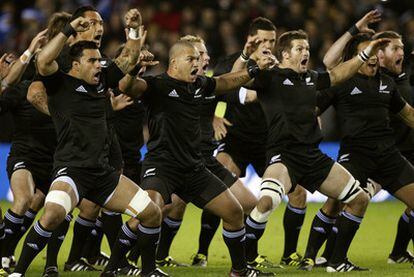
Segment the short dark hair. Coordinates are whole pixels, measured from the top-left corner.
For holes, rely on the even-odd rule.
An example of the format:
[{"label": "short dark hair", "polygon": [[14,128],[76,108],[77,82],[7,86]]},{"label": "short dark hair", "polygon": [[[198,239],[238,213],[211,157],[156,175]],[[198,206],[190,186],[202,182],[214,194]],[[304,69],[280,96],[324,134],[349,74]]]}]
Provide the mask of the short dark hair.
[{"label": "short dark hair", "polygon": [[91,41],[79,41],[71,46],[69,50],[69,56],[71,64],[74,61],[79,61],[83,54],[83,51],[87,49],[99,49],[97,44],[95,42]]},{"label": "short dark hair", "polygon": [[88,11],[98,12],[97,9],[92,6],[88,5],[85,5],[78,8],[74,11],[70,20],[71,21],[72,21],[79,17],[84,16],[84,13]]},{"label": "short dark hair", "polygon": [[358,47],[361,43],[372,40],[371,36],[365,33],[359,33],[351,38],[346,45],[343,51],[343,61],[346,61],[351,59],[358,54]]},{"label": "short dark hair", "polygon": [[279,38],[277,42],[276,49],[276,58],[280,61],[284,60],[283,59],[283,55],[282,54],[283,52],[291,49],[292,47],[291,43],[293,40],[302,39],[308,40],[308,36],[306,32],[300,29],[300,30],[289,31],[282,34]]},{"label": "short dark hair", "polygon": [[257,31],[260,30],[272,31],[276,31],[276,27],[275,26],[269,19],[262,17],[256,17],[251,23],[249,27],[248,32],[249,35],[253,35],[257,34]]},{"label": "short dark hair", "polygon": [[385,31],[377,33],[371,38],[376,39],[384,38],[393,39],[402,39],[402,36],[396,32],[394,31]]},{"label": "short dark hair", "polygon": [[57,12],[53,14],[52,15],[48,23],[48,40],[50,40],[59,33],[63,29],[66,24],[70,22],[71,15],[69,13],[63,12]]}]

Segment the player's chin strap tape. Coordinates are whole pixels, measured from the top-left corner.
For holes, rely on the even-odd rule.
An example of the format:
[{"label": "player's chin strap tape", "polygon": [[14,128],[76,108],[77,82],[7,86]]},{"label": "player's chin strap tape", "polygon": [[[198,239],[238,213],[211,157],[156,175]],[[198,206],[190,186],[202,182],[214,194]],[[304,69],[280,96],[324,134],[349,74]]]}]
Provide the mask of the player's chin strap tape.
[{"label": "player's chin strap tape", "polygon": [[125,213],[133,217],[135,217],[145,209],[151,201],[150,197],[149,197],[147,192],[141,189],[139,189],[139,190],[134,196],[131,200],[126,210],[125,209]]},{"label": "player's chin strap tape", "polygon": [[48,203],[53,203],[61,206],[65,209],[66,215],[69,214],[72,209],[72,201],[70,195],[66,192],[58,190],[52,190],[50,191],[49,191],[45,199],[45,204]]},{"label": "player's chin strap tape", "polygon": [[347,184],[341,193],[338,197],[338,201],[339,200],[343,203],[348,203],[352,201],[358,194],[363,192],[362,188],[360,187],[360,183],[351,176],[351,177]]},{"label": "player's chin strap tape", "polygon": [[261,191],[260,196],[267,196],[271,197],[272,201],[272,210],[276,209],[279,205],[281,203],[282,199],[285,194],[284,187],[282,183],[279,180],[270,178],[267,178],[262,180],[261,187]]}]

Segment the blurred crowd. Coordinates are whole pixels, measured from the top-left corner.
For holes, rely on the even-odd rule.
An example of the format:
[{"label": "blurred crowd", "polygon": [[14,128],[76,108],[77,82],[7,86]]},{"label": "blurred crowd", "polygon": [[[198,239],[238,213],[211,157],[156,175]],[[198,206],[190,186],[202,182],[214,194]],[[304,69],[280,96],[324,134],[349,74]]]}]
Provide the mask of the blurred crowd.
[{"label": "blurred crowd", "polygon": [[240,50],[244,43],[249,22],[257,16],[263,16],[272,20],[278,29],[278,35],[287,30],[302,28],[309,33],[312,57],[312,64],[315,69],[322,67],[321,61],[324,54],[333,41],[337,38],[368,10],[374,8],[379,9],[383,15],[383,20],[374,27],[378,30],[395,30],[404,36],[407,50],[411,50],[414,40],[414,0],[390,0],[386,1],[374,0],[190,0],[46,0],[37,0],[33,1],[23,0],[1,0],[0,5],[0,53],[14,51],[20,53],[24,51],[34,35],[46,26],[47,21],[55,11],[65,11],[70,12],[80,5],[90,4],[96,6],[105,21],[105,33],[103,39],[103,49],[105,53],[111,55],[121,41],[125,41],[122,19],[126,11],[132,7],[137,7],[141,11],[144,23],[148,31],[147,43],[162,63],[161,71],[167,60],[169,46],[184,34],[198,34],[206,40],[209,52],[213,62],[219,57]]}]

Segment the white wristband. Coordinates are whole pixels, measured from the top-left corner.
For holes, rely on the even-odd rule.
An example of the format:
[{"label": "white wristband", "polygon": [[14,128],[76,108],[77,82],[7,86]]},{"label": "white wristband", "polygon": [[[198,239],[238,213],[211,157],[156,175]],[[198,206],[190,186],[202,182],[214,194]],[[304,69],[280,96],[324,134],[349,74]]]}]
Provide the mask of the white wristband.
[{"label": "white wristband", "polygon": [[239,91],[239,99],[240,103],[244,105],[245,103],[246,98],[247,94],[247,89],[243,87],[241,87]]},{"label": "white wristband", "polygon": [[22,63],[25,64],[29,63],[32,56],[32,53],[28,50],[27,50],[19,57],[21,58],[19,58]]},{"label": "white wristband", "polygon": [[139,39],[138,32],[136,29],[130,28],[129,29],[128,37],[133,40],[137,40]]}]

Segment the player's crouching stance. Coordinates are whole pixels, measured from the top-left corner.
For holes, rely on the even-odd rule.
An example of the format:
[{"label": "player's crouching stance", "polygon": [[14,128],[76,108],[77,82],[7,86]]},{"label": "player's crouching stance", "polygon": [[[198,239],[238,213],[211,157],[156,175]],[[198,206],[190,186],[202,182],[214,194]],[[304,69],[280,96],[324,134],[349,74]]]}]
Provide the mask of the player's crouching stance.
[{"label": "player's crouching stance", "polygon": [[[58,139],[58,146],[55,153],[54,170],[54,178],[49,192],[46,197],[44,213],[27,235],[19,261],[14,272],[11,276],[23,276],[36,255],[44,248],[52,232],[64,219],[67,214],[72,211],[82,198],[86,198],[112,211],[125,213],[140,220],[139,230],[131,230],[127,224],[122,227],[126,234],[133,239],[138,235],[152,233],[142,243],[143,257],[149,252],[154,251],[158,238],[161,215],[159,207],[152,202],[147,193],[126,177],[117,173],[108,163],[108,143],[105,112],[106,90],[112,88],[128,86],[128,81],[115,63],[103,69],[100,62],[101,55],[95,43],[87,41],[81,41],[71,47],[70,54],[72,61],[72,66],[67,75],[61,72],[55,60],[58,56],[69,36],[75,33],[87,30],[88,22],[82,17],[76,19],[66,26],[64,30],[56,36],[46,45],[38,56],[37,65],[49,96],[49,109],[56,128]],[[151,267],[156,261],[149,261]],[[130,243],[127,238],[124,243]]]}]

